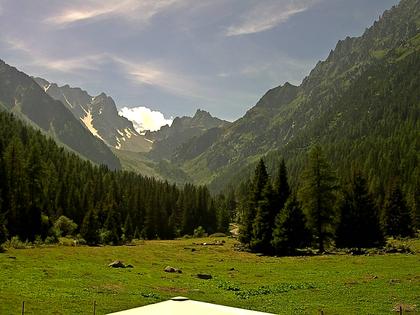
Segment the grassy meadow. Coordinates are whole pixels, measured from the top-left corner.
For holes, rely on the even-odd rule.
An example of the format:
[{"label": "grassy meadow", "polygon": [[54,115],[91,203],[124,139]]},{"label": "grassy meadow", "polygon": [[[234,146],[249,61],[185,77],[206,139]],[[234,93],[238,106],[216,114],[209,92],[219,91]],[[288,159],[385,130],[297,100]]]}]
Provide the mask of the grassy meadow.
[{"label": "grassy meadow", "polygon": [[[223,246],[211,246],[193,245],[197,243],[214,241],[208,238],[167,241],[151,241],[139,242],[135,246],[97,247],[47,246],[24,249],[9,249],[0,255],[0,314],[20,314],[22,301],[25,301],[25,314],[93,314],[93,302],[96,301],[96,314],[103,314],[162,301],[175,296],[183,296],[202,301],[280,314],[318,314],[322,311],[326,314],[394,314],[393,308],[400,304],[413,310],[415,304],[420,312],[420,240],[411,241],[411,246],[417,250],[417,254],[393,254],[364,256],[340,255],[331,255],[307,257],[261,257],[250,253],[234,251],[235,240],[223,238],[226,242]],[[127,264],[132,264],[135,268],[117,269],[111,268],[107,265],[114,260],[121,260]],[[182,270],[182,274],[165,273],[163,269],[169,265]],[[197,279],[196,273],[212,274],[213,278],[209,280]]]}]

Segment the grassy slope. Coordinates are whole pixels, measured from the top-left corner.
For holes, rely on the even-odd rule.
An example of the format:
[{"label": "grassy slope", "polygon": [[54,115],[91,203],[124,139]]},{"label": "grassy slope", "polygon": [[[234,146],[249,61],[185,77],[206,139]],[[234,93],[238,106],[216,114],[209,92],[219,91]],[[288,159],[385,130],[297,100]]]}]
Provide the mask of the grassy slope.
[{"label": "grassy slope", "polygon": [[[26,301],[26,314],[91,314],[93,300],[97,301],[97,315],[161,301],[174,296],[187,296],[192,299],[257,310],[283,314],[301,313],[316,314],[322,309],[328,314],[377,314],[390,313],[393,307],[398,303],[419,305],[420,266],[419,261],[420,255],[406,255],[400,254],[368,256],[350,256],[346,255],[286,258],[258,257],[252,254],[232,251],[234,241],[228,239],[225,246],[193,246],[199,240],[180,240],[176,241],[149,241],[134,247],[49,247],[19,250],[10,250],[0,255],[0,314],[18,314],[22,300]],[[117,258],[134,265],[134,269],[111,269],[106,265]],[[183,274],[170,274],[162,272],[166,265],[182,268]],[[210,273],[215,277],[211,280],[200,280],[192,276],[198,273]],[[268,290],[255,290],[262,286],[268,286]],[[228,288],[240,288],[238,293]],[[417,248],[420,248],[420,242],[416,241]],[[192,247],[197,248],[195,252],[190,251]]]},{"label": "grassy slope", "polygon": [[155,169],[157,163],[151,160],[146,157],[141,153],[115,149],[111,148],[112,152],[118,157],[122,165],[123,170],[130,171],[150,177],[154,177],[158,179],[162,179],[162,178]]}]

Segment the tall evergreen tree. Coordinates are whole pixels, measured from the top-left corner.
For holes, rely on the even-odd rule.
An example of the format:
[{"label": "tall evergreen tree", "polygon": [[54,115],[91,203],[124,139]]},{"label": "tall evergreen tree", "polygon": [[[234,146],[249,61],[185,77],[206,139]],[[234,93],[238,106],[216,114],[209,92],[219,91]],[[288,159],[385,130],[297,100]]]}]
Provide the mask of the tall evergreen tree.
[{"label": "tall evergreen tree", "polygon": [[236,211],[237,203],[235,194],[235,190],[230,186],[226,195],[226,210],[228,211],[229,217],[231,221],[235,219],[236,215]]},{"label": "tall evergreen tree", "polygon": [[87,243],[89,245],[94,245],[98,244],[100,240],[99,237],[99,226],[98,217],[96,213],[93,209],[91,209],[86,212],[81,227],[80,233],[83,238]]},{"label": "tall evergreen tree", "polygon": [[130,214],[129,212],[126,217],[125,222],[123,228],[123,234],[126,241],[130,241],[132,240],[134,236],[134,232],[133,225]]},{"label": "tall evergreen tree", "polygon": [[272,219],[274,210],[273,199],[273,190],[271,184],[267,182],[262,193],[261,198],[258,202],[257,206],[256,215],[252,225],[252,233],[250,245],[250,248],[254,251],[260,252],[268,254],[272,252],[271,241],[273,225],[273,220]]},{"label": "tall evergreen tree", "polygon": [[316,239],[317,244],[320,252],[324,252],[326,242],[333,236],[333,221],[335,216],[334,209],[336,185],[336,179],[324,155],[320,146],[316,145],[310,151],[307,165],[302,175],[302,183],[299,194],[301,200],[308,219],[308,225]]},{"label": "tall evergreen tree", "polygon": [[306,226],[306,218],[295,195],[291,195],[286,203],[282,211],[276,216],[274,229],[272,235],[272,239],[271,243],[274,251],[277,255],[292,255],[296,253],[296,249],[301,248],[309,244],[310,234]]},{"label": "tall evergreen tree", "polygon": [[253,225],[255,218],[257,210],[258,204],[261,199],[263,191],[268,181],[268,174],[263,159],[260,159],[255,171],[254,177],[252,183],[252,188],[244,210],[243,216],[241,224],[240,235],[240,240],[242,243],[249,244],[252,238],[253,230]]},{"label": "tall evergreen tree", "polygon": [[282,159],[280,163],[278,172],[274,182],[275,205],[280,212],[283,208],[290,194],[290,187],[289,187],[287,171],[284,158]]},{"label": "tall evergreen tree", "polygon": [[109,231],[109,236],[108,241],[113,245],[117,245],[120,243],[121,237],[121,227],[120,216],[117,212],[112,206],[110,209],[109,207],[107,218],[104,224],[104,228],[108,231]]},{"label": "tall evergreen tree", "polygon": [[401,190],[400,185],[398,180],[394,180],[394,181],[391,185],[386,198],[383,211],[383,223],[385,234],[389,236],[398,237],[406,237],[413,236],[414,232],[413,227],[413,223],[410,211],[408,207],[403,194]]},{"label": "tall evergreen tree", "polygon": [[229,208],[228,201],[224,195],[222,194],[221,194],[217,196],[216,205],[218,215],[217,216],[218,218],[217,223],[218,221],[217,230],[218,232],[222,232],[224,233],[228,231],[229,229],[230,220],[231,220]]},{"label": "tall evergreen tree", "polygon": [[340,206],[340,221],[336,231],[336,247],[359,248],[365,248],[378,246],[383,243],[383,234],[380,226],[379,215],[373,199],[368,191],[367,182],[360,172],[356,172],[352,175],[352,179],[343,192],[344,197]]}]

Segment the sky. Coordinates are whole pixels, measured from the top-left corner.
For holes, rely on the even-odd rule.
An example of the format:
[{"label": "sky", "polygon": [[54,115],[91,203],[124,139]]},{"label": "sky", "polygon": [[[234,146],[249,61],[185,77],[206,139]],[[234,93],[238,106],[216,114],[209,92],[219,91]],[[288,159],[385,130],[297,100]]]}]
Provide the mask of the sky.
[{"label": "sky", "polygon": [[43,77],[49,81],[83,88],[93,96],[104,92],[113,97],[121,112],[138,124],[158,126],[169,122],[173,116],[193,115],[198,108],[209,111],[212,115],[232,121],[242,116],[269,89],[285,83],[299,84],[319,60],[324,60],[339,40],[349,36],[359,36],[386,10],[397,4],[397,0],[117,0],[0,0],[0,58],[30,75]]}]

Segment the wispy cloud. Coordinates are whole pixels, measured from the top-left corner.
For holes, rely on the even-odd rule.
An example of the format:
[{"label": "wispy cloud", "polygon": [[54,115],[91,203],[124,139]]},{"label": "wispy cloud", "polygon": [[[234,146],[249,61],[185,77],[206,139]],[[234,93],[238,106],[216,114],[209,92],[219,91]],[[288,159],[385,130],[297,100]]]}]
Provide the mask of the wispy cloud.
[{"label": "wispy cloud", "polygon": [[78,57],[66,58],[53,58],[44,53],[39,51],[29,43],[16,38],[6,37],[0,39],[9,46],[7,47],[22,54],[26,57],[25,60],[27,65],[67,73],[77,73],[81,70],[94,70],[98,69],[99,65],[105,61],[108,55],[104,54],[89,54]]},{"label": "wispy cloud", "polygon": [[162,113],[158,111],[154,111],[146,107],[141,106],[139,107],[132,107],[134,108],[125,107],[121,108],[119,112],[120,115],[125,117],[131,121],[132,121],[136,131],[140,133],[146,130],[154,131],[159,130],[162,126],[167,125],[172,125],[172,118],[166,119]]},{"label": "wispy cloud", "polygon": [[62,26],[66,26],[73,23],[86,20],[105,18],[115,16],[126,18],[133,20],[145,22],[157,14],[171,6],[185,2],[185,0],[99,0],[88,0],[90,1],[85,1],[81,4],[70,7],[60,12],[45,19],[46,23]]},{"label": "wispy cloud", "polygon": [[148,85],[156,87],[176,95],[198,98],[205,98],[205,95],[211,94],[197,81],[201,81],[196,77],[192,77],[182,73],[175,71],[156,62],[140,62],[130,61],[116,56],[111,58],[122,67],[124,72],[128,78],[140,85]]},{"label": "wispy cloud", "polygon": [[225,33],[226,36],[234,36],[258,33],[269,30],[285,22],[290,18],[295,15],[306,10],[320,0],[275,0],[268,2],[259,2],[241,17],[239,23],[228,27]]}]

